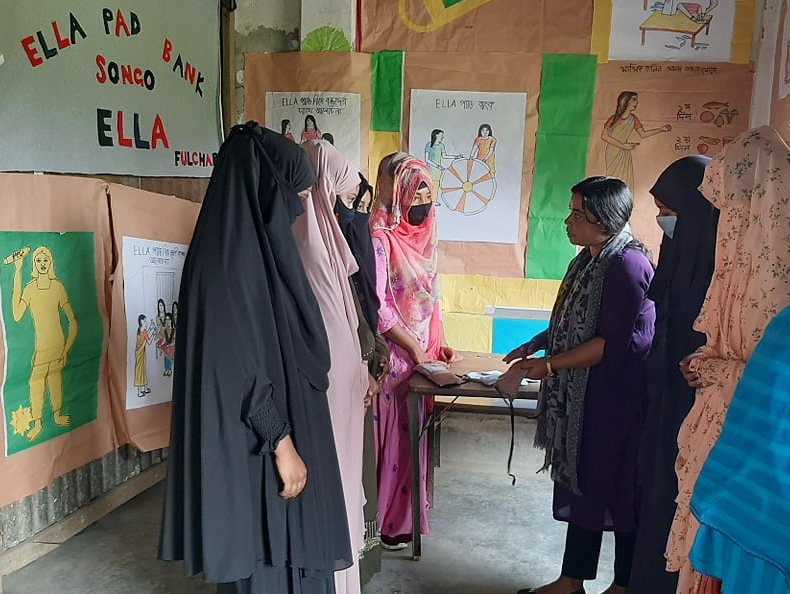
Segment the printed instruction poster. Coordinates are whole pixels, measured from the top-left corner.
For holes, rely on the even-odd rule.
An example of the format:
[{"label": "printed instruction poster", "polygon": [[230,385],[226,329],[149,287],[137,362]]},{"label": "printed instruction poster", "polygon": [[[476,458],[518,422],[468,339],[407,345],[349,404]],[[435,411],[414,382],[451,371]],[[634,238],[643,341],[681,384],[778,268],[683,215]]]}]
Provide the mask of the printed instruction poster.
[{"label": "printed instruction poster", "polygon": [[123,257],[124,297],[127,325],[127,376],[126,409],[135,409],[170,401],[172,397],[172,379],[178,310],[178,296],[183,266],[188,246],[183,244],[162,242],[123,236]]},{"label": "printed instruction poster", "polygon": [[299,144],[305,141],[324,139],[331,143],[359,168],[361,159],[360,136],[361,101],[360,94],[350,93],[304,92],[267,92],[265,119],[267,126]]},{"label": "printed instruction poster", "polygon": [[440,241],[452,241],[513,244],[518,242],[518,232],[527,95],[523,93],[502,93],[424,90],[414,89],[411,94],[409,137],[409,153],[426,160],[432,175]]}]

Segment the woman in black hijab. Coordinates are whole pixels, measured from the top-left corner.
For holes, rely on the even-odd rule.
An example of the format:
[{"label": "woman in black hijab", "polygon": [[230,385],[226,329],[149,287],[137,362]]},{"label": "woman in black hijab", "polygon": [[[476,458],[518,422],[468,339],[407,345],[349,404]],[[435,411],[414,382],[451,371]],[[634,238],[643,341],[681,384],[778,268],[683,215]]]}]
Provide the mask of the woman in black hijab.
[{"label": "woman in black hijab", "polygon": [[185,262],[180,288],[169,465],[159,556],[164,560],[184,560],[189,576],[203,571],[205,580],[218,584],[218,594],[296,593],[329,594],[334,592],[333,572],[352,565],[345,508],[326,395],[330,358],[326,334],[316,299],[307,281],[290,227],[303,210],[300,197],[316,180],[301,148],[284,138],[251,122],[234,128],[221,147]]},{"label": "woman in black hijab", "polygon": [[639,466],[640,516],[629,590],[641,594],[673,594],[677,586],[677,574],[666,572],[664,552],[676,506],[677,480],[674,467],[677,454],[677,435],[682,422],[693,405],[695,390],[689,387],[679,369],[680,360],[705,343],[705,336],[692,328],[706,294],[713,273],[718,212],[697,189],[702,180],[705,168],[710,159],[702,156],[688,156],[675,161],[660,176],[651,190],[659,210],[657,221],[664,231],[658,264],[648,295],[656,304],[655,336],[648,364],[648,385],[649,403],[640,450]]}]

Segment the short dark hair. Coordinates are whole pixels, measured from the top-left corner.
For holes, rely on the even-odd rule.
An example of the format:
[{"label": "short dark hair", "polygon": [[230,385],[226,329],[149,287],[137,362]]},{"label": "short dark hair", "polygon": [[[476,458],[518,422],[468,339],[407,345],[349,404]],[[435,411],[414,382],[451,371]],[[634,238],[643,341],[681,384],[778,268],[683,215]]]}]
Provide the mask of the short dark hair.
[{"label": "short dark hair", "polygon": [[572,187],[571,192],[582,197],[583,210],[594,219],[589,222],[599,223],[608,235],[615,235],[623,229],[630,219],[633,209],[633,196],[627,185],[620,178],[604,176],[593,176],[585,179]]}]

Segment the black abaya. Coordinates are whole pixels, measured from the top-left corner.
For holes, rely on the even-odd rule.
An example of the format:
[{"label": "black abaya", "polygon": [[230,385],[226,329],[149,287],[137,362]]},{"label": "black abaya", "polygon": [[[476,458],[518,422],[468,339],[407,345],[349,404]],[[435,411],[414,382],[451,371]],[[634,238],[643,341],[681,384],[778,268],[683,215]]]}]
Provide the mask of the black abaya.
[{"label": "black abaya", "polygon": [[683,420],[693,405],[695,391],[684,380],[679,369],[679,361],[705,343],[705,336],[693,330],[692,326],[699,312],[713,273],[718,212],[697,189],[702,180],[705,168],[710,159],[700,156],[688,156],[680,159],[669,166],[659,177],[651,192],[662,203],[677,213],[677,222],[672,240],[665,235],[662,242],[657,269],[648,294],[656,305],[655,335],[648,363],[648,410],[640,446],[638,474],[640,498],[639,523],[629,591],[635,594],[674,594],[677,586],[677,573],[667,573],[664,553],[676,507],[677,479],[674,468],[678,451],[677,436]]},{"label": "black abaya", "polygon": [[[303,269],[290,226],[303,209],[297,193],[315,183],[314,175],[300,147],[277,134],[252,123],[234,128],[220,150],[184,266],[180,291],[173,393],[173,414],[169,463],[159,556],[164,560],[184,560],[187,574],[203,573],[207,582],[226,583],[219,591],[258,592],[334,592],[333,572],[351,566],[352,562],[344,502],[326,394],[330,358],[326,334],[317,303]],[[272,451],[280,440],[289,433],[308,470],[308,481],[303,493],[288,502],[277,495],[281,488]]]}]

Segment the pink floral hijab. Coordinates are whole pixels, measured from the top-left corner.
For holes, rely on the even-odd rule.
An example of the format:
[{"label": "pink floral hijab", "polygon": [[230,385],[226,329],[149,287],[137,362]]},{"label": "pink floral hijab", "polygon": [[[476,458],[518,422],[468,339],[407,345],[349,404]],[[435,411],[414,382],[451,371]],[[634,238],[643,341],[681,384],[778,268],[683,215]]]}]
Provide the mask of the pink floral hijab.
[{"label": "pink floral hijab", "polygon": [[432,188],[432,181],[429,169],[423,161],[404,153],[394,153],[384,158],[379,166],[375,206],[370,221],[372,236],[380,241],[385,251],[388,269],[388,283],[396,306],[405,324],[419,337],[425,337],[440,296],[437,271],[438,257],[438,237],[434,208],[420,226],[411,225],[408,221],[408,213],[414,196],[422,183]]}]

